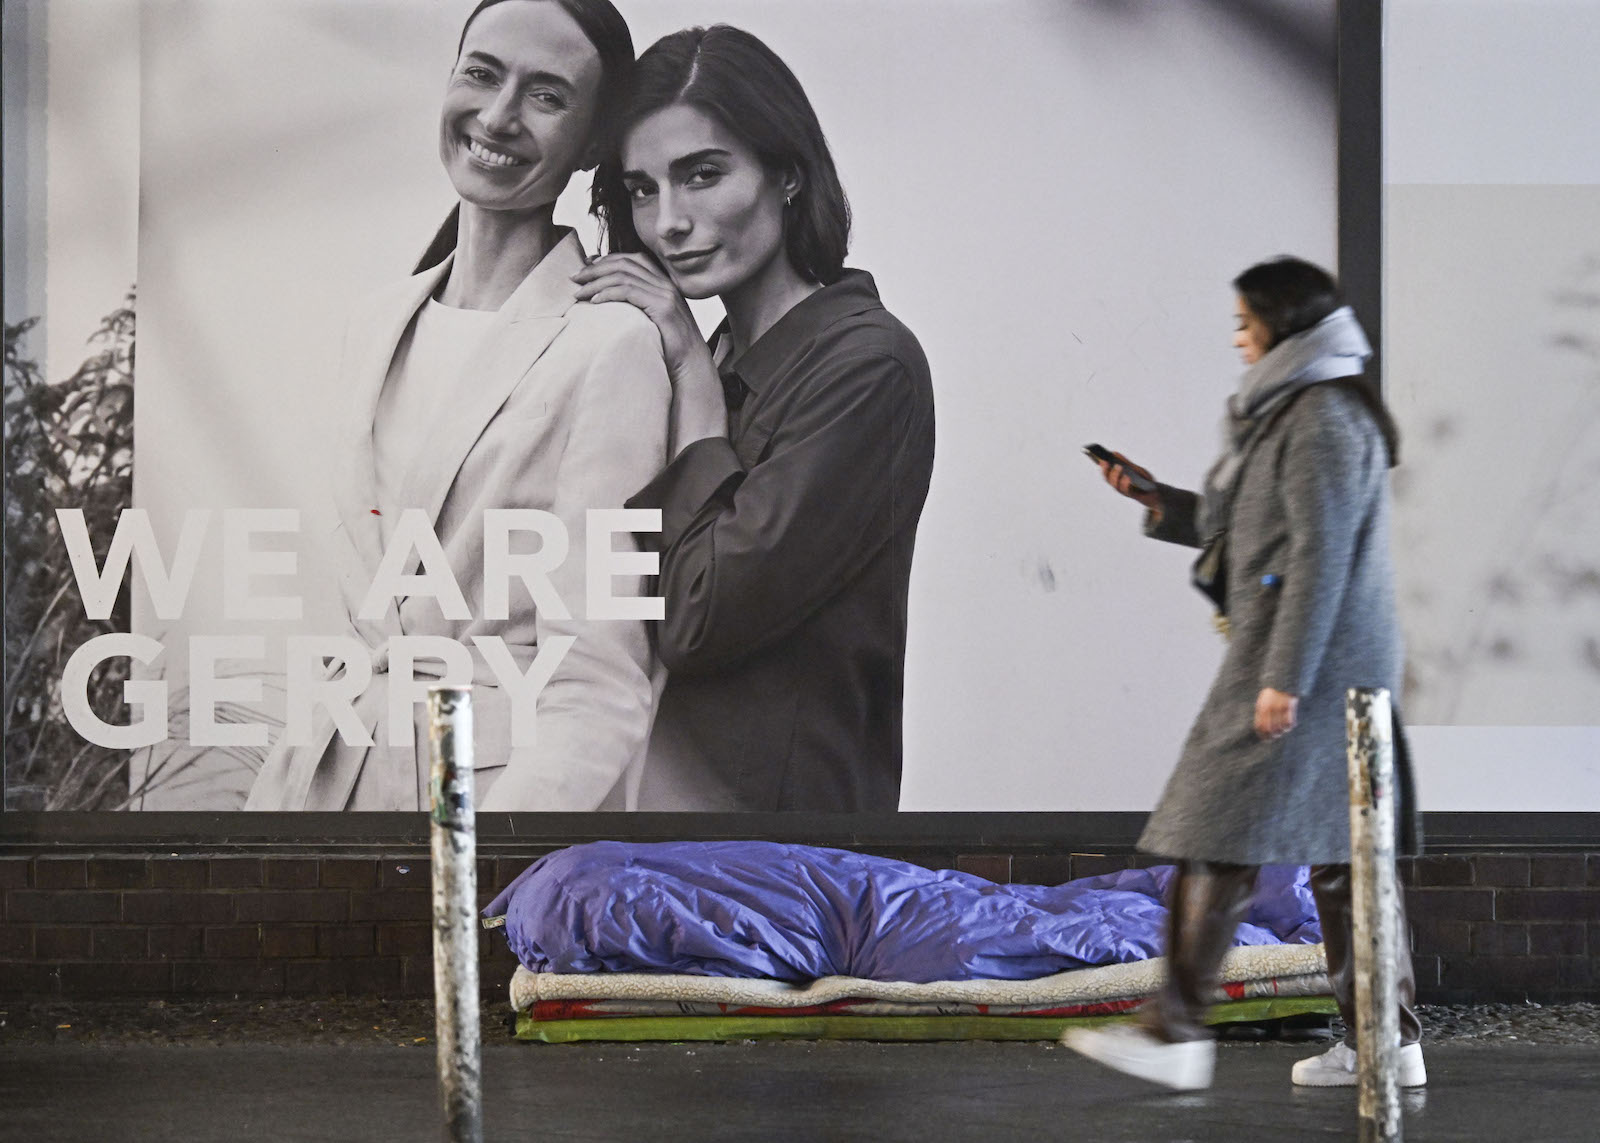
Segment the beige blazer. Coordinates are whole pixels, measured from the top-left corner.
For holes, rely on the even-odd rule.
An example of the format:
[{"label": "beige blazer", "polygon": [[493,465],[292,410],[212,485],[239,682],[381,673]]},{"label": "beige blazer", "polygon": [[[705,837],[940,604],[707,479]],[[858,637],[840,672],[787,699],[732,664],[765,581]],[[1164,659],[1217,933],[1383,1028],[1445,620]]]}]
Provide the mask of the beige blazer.
[{"label": "beige blazer", "polygon": [[[450,261],[378,292],[361,305],[350,322],[341,381],[349,400],[334,496],[339,522],[333,541],[351,633],[366,648],[374,674],[354,706],[374,745],[349,744],[323,709],[309,745],[273,747],[249,796],[246,809],[333,810],[413,810],[427,807],[426,710],[415,707],[409,740],[389,740],[389,641],[396,635],[446,636],[471,651],[478,803],[485,809],[534,811],[626,808],[653,715],[652,656],[643,620],[588,620],[585,580],[586,512],[595,508],[617,508],[667,462],[670,387],[655,326],[632,305],[578,303],[570,276],[584,264],[581,246],[569,232],[503,305],[411,469],[397,503],[379,503],[371,434],[377,402],[398,345],[418,310],[448,273]],[[571,619],[543,613],[520,582],[510,588],[510,619],[484,619],[484,511],[510,508],[541,509],[561,518],[570,540],[569,555],[549,576]],[[358,618],[383,553],[382,517],[396,521],[405,508],[425,511],[470,610],[471,619],[447,619],[438,600],[425,594],[390,602],[381,620]],[[547,640],[559,634],[575,640],[538,698],[536,743],[531,747],[511,745],[511,703],[472,637],[498,635],[522,672]],[[646,589],[643,576],[611,579],[613,596],[638,595]],[[348,666],[330,659],[325,676],[336,680]],[[537,538],[520,537],[513,550],[536,551]],[[625,550],[633,538],[622,532],[612,546]],[[413,552],[404,572],[417,573],[420,556]],[[438,666],[421,659],[418,676]]]}]

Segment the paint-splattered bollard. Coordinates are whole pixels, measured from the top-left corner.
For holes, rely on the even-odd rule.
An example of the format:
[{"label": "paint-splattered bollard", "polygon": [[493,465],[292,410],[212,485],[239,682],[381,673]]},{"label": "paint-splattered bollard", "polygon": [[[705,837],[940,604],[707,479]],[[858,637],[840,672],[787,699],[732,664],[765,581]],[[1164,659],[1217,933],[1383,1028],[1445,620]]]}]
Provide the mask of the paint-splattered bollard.
[{"label": "paint-splattered bollard", "polygon": [[436,1009],[437,1062],[446,1140],[450,1143],[482,1143],[481,1072],[473,771],[473,729],[470,687],[429,687],[433,960]]},{"label": "paint-splattered bollard", "polygon": [[1396,903],[1398,891],[1395,864],[1396,812],[1394,801],[1393,729],[1390,692],[1382,688],[1351,688],[1347,693],[1347,750],[1350,805],[1353,930],[1358,1081],[1358,1137],[1361,1143],[1399,1143],[1402,1137],[1398,1076],[1399,1043]]}]

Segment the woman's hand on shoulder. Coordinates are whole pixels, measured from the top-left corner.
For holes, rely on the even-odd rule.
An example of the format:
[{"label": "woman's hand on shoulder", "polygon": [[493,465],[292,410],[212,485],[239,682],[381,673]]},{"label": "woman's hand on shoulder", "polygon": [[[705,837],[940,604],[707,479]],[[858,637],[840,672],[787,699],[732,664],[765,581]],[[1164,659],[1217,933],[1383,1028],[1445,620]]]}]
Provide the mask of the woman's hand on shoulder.
[{"label": "woman's hand on shoulder", "polygon": [[651,260],[640,254],[618,253],[600,257],[574,275],[579,299],[598,303],[617,301],[632,304],[650,318],[660,334],[663,356],[673,391],[671,415],[672,455],[696,440],[727,435],[727,413],[720,379],[708,348],[682,294]]},{"label": "woman's hand on shoulder", "polygon": [[702,354],[709,363],[709,351],[683,296],[661,270],[642,254],[614,253],[596,259],[572,276],[579,287],[578,299],[598,303],[619,301],[631,304],[647,315],[660,332],[666,365],[675,385],[684,371],[694,366]]}]

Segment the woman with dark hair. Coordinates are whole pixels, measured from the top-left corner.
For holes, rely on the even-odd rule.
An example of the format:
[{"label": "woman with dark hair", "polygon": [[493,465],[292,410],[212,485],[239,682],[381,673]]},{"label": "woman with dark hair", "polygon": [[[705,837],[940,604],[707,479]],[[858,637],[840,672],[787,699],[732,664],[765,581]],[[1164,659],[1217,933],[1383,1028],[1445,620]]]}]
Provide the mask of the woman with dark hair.
[{"label": "woman with dark hair", "polygon": [[[674,32],[641,55],[620,127],[620,150],[601,164],[593,197],[615,251],[576,275],[586,299],[631,301],[656,323],[673,383],[674,460],[628,504],[662,510],[660,593],[666,601],[656,646],[667,673],[640,792],[641,809],[896,810],[901,776],[901,722],[909,570],[933,459],[933,400],[927,363],[916,339],[881,303],[871,275],[844,267],[851,217],[821,126],[795,75],[764,43],[740,29],[716,26]],[[684,301],[719,297],[727,317],[707,346]]]},{"label": "woman with dark hair", "polygon": [[[1252,267],[1238,277],[1236,344],[1248,369],[1228,403],[1226,444],[1199,494],[1160,484],[1132,463],[1101,463],[1109,484],[1146,507],[1146,535],[1203,549],[1194,578],[1226,618],[1229,647],[1179,762],[1138,843],[1144,852],[1179,859],[1170,895],[1166,981],[1135,1025],[1069,1032],[1064,1042],[1112,1067],[1177,1089],[1209,1085],[1215,1048],[1202,1020],[1219,982],[1222,961],[1249,906],[1259,865],[1306,864],[1323,931],[1329,979],[1347,1029],[1345,1042],[1294,1066],[1294,1084],[1339,1087],[1356,1083],[1349,821],[1345,755],[1345,691],[1351,687],[1385,687],[1398,694],[1402,657],[1389,542],[1388,468],[1398,461],[1398,433],[1364,370],[1371,347],[1329,273],[1300,259],[1282,258]],[[1399,1083],[1412,1087],[1426,1082],[1408,941],[1401,940],[1395,967],[1400,986]],[[1415,852],[1417,841],[1408,760],[1396,725],[1402,851]]]},{"label": "woman with dark hair", "polygon": [[[351,406],[337,495],[344,597],[352,629],[368,651],[358,662],[334,660],[315,693],[324,697],[322,724],[289,728],[258,774],[247,808],[415,810],[428,807],[425,725],[416,675],[473,685],[479,801],[488,810],[589,810],[629,805],[650,722],[652,661],[645,622],[597,617],[603,607],[586,597],[583,554],[589,511],[616,507],[665,464],[671,393],[655,328],[631,306],[581,303],[570,276],[586,262],[576,236],[553,221],[554,203],[577,169],[591,169],[604,152],[634,53],[628,27],[609,0],[482,0],[466,22],[443,100],[438,151],[460,202],[417,273],[369,297],[350,321],[343,375]],[[543,565],[549,591],[521,553],[552,551],[562,532],[574,557]],[[613,579],[612,595],[641,595],[647,582],[638,576]]]}]

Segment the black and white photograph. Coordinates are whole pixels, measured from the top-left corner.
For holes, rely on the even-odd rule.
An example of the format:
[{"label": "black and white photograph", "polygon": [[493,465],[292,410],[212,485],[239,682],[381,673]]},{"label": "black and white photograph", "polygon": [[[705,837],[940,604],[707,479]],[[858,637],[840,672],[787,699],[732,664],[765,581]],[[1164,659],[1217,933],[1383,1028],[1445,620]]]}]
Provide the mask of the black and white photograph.
[{"label": "black and white photograph", "polygon": [[[1149,550],[1126,507],[1099,493],[1080,446],[1101,440],[1180,485],[1196,482],[1215,450],[1207,426],[1235,381],[1229,280],[1249,263],[1288,251],[1331,264],[1336,237],[1334,3],[1289,4],[586,2],[103,0],[83,6],[35,0],[7,80],[7,225],[28,236],[7,261],[8,450],[35,449],[39,468],[8,466],[7,645],[6,803],[14,808],[409,810],[426,808],[426,686],[472,685],[479,805],[492,810],[1118,810],[1153,800],[1219,651],[1204,610],[1167,587],[1184,554]],[[1136,676],[1148,717],[1122,718]],[[84,116],[116,145],[93,147]]]}]

